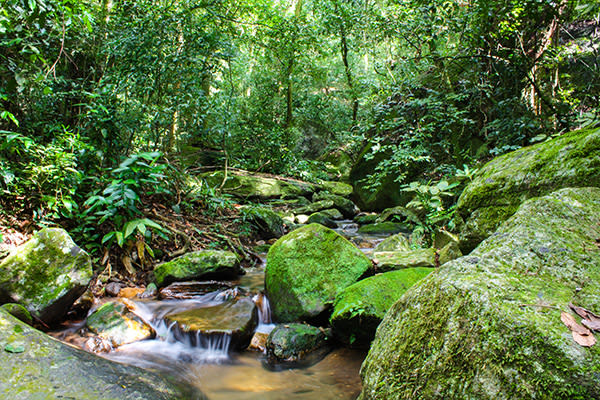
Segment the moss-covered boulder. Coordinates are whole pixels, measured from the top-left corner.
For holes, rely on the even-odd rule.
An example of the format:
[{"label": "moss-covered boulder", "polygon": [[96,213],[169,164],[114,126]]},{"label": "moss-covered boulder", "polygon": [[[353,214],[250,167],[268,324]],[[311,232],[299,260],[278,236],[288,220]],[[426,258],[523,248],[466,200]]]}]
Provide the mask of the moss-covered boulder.
[{"label": "moss-covered boulder", "polygon": [[326,215],[330,218],[334,220],[341,220],[344,218],[343,217],[342,213],[338,210],[334,208],[330,209],[326,209],[321,211],[322,213]]},{"label": "moss-covered boulder", "polygon": [[301,366],[305,367],[318,361],[329,351],[328,342],[329,337],[324,330],[310,325],[297,323],[279,325],[275,327],[268,337],[266,344],[266,351],[267,361],[271,367],[288,367]]},{"label": "moss-covered boulder", "polygon": [[28,241],[15,249],[0,264],[0,302],[10,302],[19,303],[26,307],[34,316],[50,326],[61,320],[75,300],[83,294],[93,275],[90,256],[76,245],[65,230],[58,228],[47,228],[39,231]]},{"label": "moss-covered boulder", "polygon": [[154,268],[155,283],[160,287],[165,286],[176,281],[182,281],[204,279],[234,279],[239,275],[244,273],[237,257],[233,252],[216,250],[202,250],[188,253],[169,261],[158,265]]},{"label": "moss-covered boulder", "polygon": [[382,211],[376,221],[377,222],[393,221],[394,222],[402,222],[410,225],[419,224],[420,222],[419,218],[414,212],[410,210],[405,207],[399,206],[395,206],[397,207],[388,208]]},{"label": "moss-covered boulder", "polygon": [[361,213],[354,217],[353,221],[356,223],[361,225],[372,224],[376,222],[379,216],[379,214],[365,214]]},{"label": "moss-covered boulder", "polygon": [[4,310],[0,308],[0,398],[15,400],[46,399],[124,400],[151,399],[161,400],[174,399],[199,399],[204,398],[201,393],[195,392],[191,387],[181,388],[161,376],[139,368],[112,362],[108,360],[64,344],[34,329],[11,316]]},{"label": "moss-covered boulder", "polygon": [[87,318],[86,327],[101,338],[111,343],[114,348],[123,345],[150,338],[154,336],[154,330],[134,313],[123,303],[119,301],[112,301],[104,304],[95,311]]},{"label": "moss-covered boulder", "polygon": [[166,321],[176,324],[172,327],[176,336],[186,336],[196,346],[208,347],[210,342],[217,343],[220,339],[222,343],[228,342],[231,348],[238,350],[246,348],[250,343],[255,329],[258,324],[258,309],[252,300],[245,298],[243,299],[233,299],[218,305],[187,310],[166,316]]},{"label": "moss-covered boulder", "polygon": [[426,276],[434,270],[433,268],[409,268],[403,270],[387,272],[364,279],[346,288],[336,296],[333,313],[330,319],[336,337],[346,344],[357,347],[368,346],[374,337],[377,327],[390,307],[412,286],[418,281]]},{"label": "moss-covered boulder", "polygon": [[345,197],[349,197],[353,191],[353,187],[347,183],[332,181],[324,181],[319,184],[323,189],[332,194],[341,196]]},{"label": "moss-covered boulder", "polygon": [[333,207],[334,205],[333,201],[329,200],[320,200],[295,210],[297,214],[310,214]]},{"label": "moss-covered boulder", "polygon": [[463,255],[459,247],[458,242],[449,242],[443,247],[438,251],[438,262],[440,266],[452,260],[462,257]]},{"label": "moss-covered boulder", "polygon": [[311,224],[297,229],[279,239],[268,251],[265,273],[265,288],[271,304],[274,319],[281,322],[308,319],[318,316],[329,308],[340,291],[357,281],[371,267],[371,262],[362,252],[346,239],[334,231],[318,224]]},{"label": "moss-covered boulder", "polygon": [[[309,183],[296,180],[254,173],[238,170],[235,171],[229,170],[227,179],[222,189],[225,192],[241,198],[262,199],[292,198],[302,196],[310,196],[315,190],[315,186]],[[223,171],[215,171],[200,175],[211,186],[220,186],[223,181],[224,176]]]},{"label": "moss-covered boulder", "polygon": [[397,174],[389,174],[382,177],[378,180],[379,185],[373,190],[368,189],[365,181],[368,177],[376,173],[376,168],[378,164],[391,156],[391,151],[372,154],[373,145],[369,143],[362,149],[350,171],[349,182],[353,186],[354,190],[352,198],[362,211],[380,211],[384,209],[396,206],[402,206],[409,202],[411,198],[411,194],[401,190],[401,184],[396,182]]},{"label": "moss-covered boulder", "polygon": [[426,249],[419,249],[399,251],[392,251],[374,252],[372,255],[374,263],[378,272],[384,272],[406,268],[425,267],[435,267],[436,263],[436,251],[432,248],[428,248]]},{"label": "moss-covered boulder", "polygon": [[401,232],[406,232],[410,231],[409,226],[405,224],[388,221],[384,222],[359,226],[358,233],[364,234],[379,235],[388,235],[395,234]]},{"label": "moss-covered boulder", "polygon": [[459,398],[464,399],[598,399],[600,384],[597,373],[600,368],[600,346],[583,347],[575,342],[570,331],[561,320],[561,312],[569,312],[569,302],[592,311],[600,312],[600,251],[596,243],[600,235],[600,188],[581,188],[562,190],[525,202],[513,216],[469,255],[448,263],[413,287],[388,311],[378,329],[370,351],[361,369],[363,388],[361,399]]},{"label": "moss-covered boulder", "polygon": [[316,223],[320,224],[329,228],[335,229],[337,226],[336,222],[328,215],[323,212],[318,212],[310,215],[307,221],[308,224],[315,223]]},{"label": "moss-covered boulder", "polygon": [[408,239],[402,233],[389,236],[375,246],[374,252],[385,252],[410,251],[410,244]]},{"label": "moss-covered boulder", "polygon": [[333,202],[333,206],[337,209],[342,213],[344,217],[348,218],[352,218],[360,211],[357,207],[352,201],[341,196],[336,195],[324,192],[320,192],[313,195],[313,201],[317,202],[324,201],[329,201]]},{"label": "moss-covered boulder", "polygon": [[491,235],[501,223],[510,217],[524,200],[549,193],[565,187],[600,186],[600,129],[595,130],[575,131],[564,135],[556,139],[517,150],[494,159],[483,167],[459,198],[456,211],[458,225],[461,226],[460,238],[462,251],[467,253],[483,240]]},{"label": "moss-covered boulder", "polygon": [[259,236],[264,239],[280,238],[284,233],[284,222],[281,216],[269,208],[261,207],[246,207],[241,210],[243,214],[256,230]]}]

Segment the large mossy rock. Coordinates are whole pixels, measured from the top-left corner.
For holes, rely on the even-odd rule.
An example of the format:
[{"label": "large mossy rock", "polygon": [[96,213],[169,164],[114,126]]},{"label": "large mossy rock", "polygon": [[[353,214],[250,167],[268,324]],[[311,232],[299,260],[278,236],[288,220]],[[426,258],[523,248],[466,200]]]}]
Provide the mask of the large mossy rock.
[{"label": "large mossy rock", "polygon": [[93,275],[90,256],[76,245],[65,230],[58,228],[47,228],[39,231],[28,241],[14,250],[0,263],[0,301],[4,303],[9,302],[19,303],[26,307],[35,317],[50,325],[60,321],[66,314],[70,307],[77,298],[83,294]]},{"label": "large mossy rock", "polygon": [[259,236],[264,239],[280,238],[284,233],[284,222],[281,216],[269,208],[261,207],[249,207],[241,209],[245,217],[246,217],[256,230]]},{"label": "large mossy rock", "polygon": [[125,304],[119,301],[112,301],[106,303],[100,307],[89,316],[86,322],[87,328],[92,332],[111,343],[114,348],[123,345],[150,338],[154,336],[154,330],[139,317],[129,310]]},{"label": "large mossy rock", "polygon": [[329,349],[328,344],[329,337],[323,329],[305,324],[293,323],[291,324],[279,325],[275,327],[268,336],[266,344],[266,353],[267,361],[272,367],[289,366],[301,366],[305,367],[319,361]]},{"label": "large mossy rock", "polygon": [[340,291],[354,283],[370,268],[371,262],[362,252],[346,239],[334,231],[318,224],[310,224],[295,230],[279,239],[268,251],[265,275],[265,286],[271,305],[274,319],[281,322],[302,320],[317,317],[329,308]]},{"label": "large mossy rock", "polygon": [[353,191],[353,187],[347,183],[332,181],[324,181],[320,183],[321,187],[330,193],[336,195],[347,197],[351,195]]},{"label": "large mossy rock", "polygon": [[158,265],[154,268],[155,279],[157,286],[162,287],[176,281],[182,281],[217,278],[222,279],[233,279],[244,272],[240,265],[238,258],[233,252],[216,250],[202,250],[188,253],[169,261]]},{"label": "large mossy rock", "polygon": [[410,251],[410,244],[408,239],[401,233],[389,236],[379,243],[378,243],[374,249],[374,252],[403,251]]},{"label": "large mossy rock", "polygon": [[[226,338],[232,348],[239,350],[246,348],[250,343],[255,329],[258,324],[258,311],[254,302],[249,299],[234,299],[218,305],[191,309],[177,313],[167,315],[165,320],[176,325],[171,329],[176,329],[175,334],[188,337],[195,346],[210,347],[210,343],[215,344],[220,340],[224,343],[223,339]],[[196,343],[197,339],[207,343]]]},{"label": "large mossy rock", "polygon": [[456,212],[458,225],[462,225],[460,237],[461,250],[466,254],[484,239],[490,236],[500,224],[510,217],[524,200],[546,194],[565,187],[600,186],[600,129],[571,132],[551,141],[520,149],[494,159],[481,168],[474,180],[468,185],[458,200]]},{"label": "large mossy rock", "polygon": [[406,232],[410,231],[409,226],[405,224],[388,221],[384,222],[359,226],[358,233],[364,234],[377,235],[388,235],[395,234],[401,232]]},{"label": "large mossy rock", "polygon": [[356,205],[350,200],[341,196],[324,192],[320,192],[313,195],[313,201],[318,202],[326,201],[330,201],[334,204],[331,205],[342,213],[344,217],[349,218],[353,218],[359,211]]},{"label": "large mossy rock", "polygon": [[167,380],[163,377],[139,368],[116,363],[64,344],[28,326],[10,315],[4,310],[0,308],[0,398],[15,400],[46,399],[117,400],[158,399],[200,399],[205,397],[189,388],[183,390]]},{"label": "large mossy rock", "polygon": [[335,229],[337,226],[336,222],[328,215],[324,212],[317,212],[310,215],[307,221],[307,224],[316,223],[320,224],[329,228]]},{"label": "large mossy rock", "polygon": [[596,188],[562,189],[546,196],[526,201],[513,216],[469,255],[447,263],[438,271],[415,285],[388,311],[378,329],[370,351],[361,369],[363,384],[361,399],[436,399],[449,398],[472,399],[591,399],[600,397],[600,345],[585,348],[575,342],[569,330],[561,321],[561,311],[569,311],[569,303],[600,313],[600,251],[596,243],[600,235],[600,189]]},{"label": "large mossy rock", "polygon": [[374,157],[370,157],[372,150],[372,143],[364,147],[350,171],[349,180],[354,189],[352,198],[361,210],[366,211],[380,211],[387,208],[404,205],[410,201],[411,195],[407,192],[400,191],[400,185],[396,180],[397,176],[393,173],[380,178],[379,184],[373,191],[367,188],[366,180],[368,176],[374,174],[378,164],[391,156],[391,152],[384,152],[376,153]]},{"label": "large mossy rock", "polygon": [[333,312],[330,321],[334,329],[334,333],[343,343],[358,347],[368,346],[374,337],[377,327],[390,307],[414,284],[432,272],[435,268],[411,268],[402,270],[383,273],[362,280],[346,288],[336,296]]},{"label": "large mossy rock", "polygon": [[[261,174],[253,174],[249,172],[237,170],[235,171],[229,170],[227,179],[222,189],[225,192],[241,198],[271,199],[282,198],[291,198],[301,196],[310,196],[315,190],[315,186],[309,183],[291,179],[281,178],[277,178]],[[223,171],[216,171],[203,174],[200,176],[211,186],[220,186],[224,176]]]}]

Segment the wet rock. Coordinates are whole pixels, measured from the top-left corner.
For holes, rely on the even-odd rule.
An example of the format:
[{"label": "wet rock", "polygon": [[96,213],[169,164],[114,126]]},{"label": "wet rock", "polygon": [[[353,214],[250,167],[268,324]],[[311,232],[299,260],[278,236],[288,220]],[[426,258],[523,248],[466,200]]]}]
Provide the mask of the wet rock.
[{"label": "wet rock", "polygon": [[250,344],[248,348],[255,351],[264,352],[266,351],[266,345],[269,334],[264,332],[255,332],[253,336]]},{"label": "wet rock", "polygon": [[410,251],[410,245],[408,239],[404,235],[400,233],[400,234],[391,235],[375,246],[374,251],[377,252],[400,251]]},{"label": "wet rock", "polygon": [[376,265],[376,270],[379,272],[384,272],[406,268],[425,267],[435,267],[436,263],[436,251],[432,247],[427,249],[420,249],[404,251],[398,251],[376,252],[373,253],[373,261]]},{"label": "wet rock", "polygon": [[309,218],[309,216],[308,215],[300,214],[301,215],[296,215],[295,219],[296,223],[301,224],[306,224]]},{"label": "wet rock", "polygon": [[270,209],[263,207],[245,207],[241,209],[244,215],[256,229],[259,236],[264,239],[280,238],[284,233],[284,221],[279,215]]},{"label": "wet rock", "polygon": [[[0,309],[0,397],[13,400],[48,399],[65,398],[95,400],[123,400],[146,399],[164,400],[171,399],[200,399],[204,397],[189,387],[185,388],[177,386],[163,377],[142,369],[113,362],[62,343],[28,326]],[[4,350],[9,346],[23,351],[10,353]]]},{"label": "wet rock", "polygon": [[368,347],[375,335],[375,331],[387,311],[409,288],[432,272],[435,268],[409,268],[401,270],[382,273],[362,280],[346,288],[336,296],[333,312],[330,321],[333,327],[335,336],[344,343],[356,347]]},{"label": "wet rock", "polygon": [[328,345],[329,338],[325,330],[310,325],[295,323],[279,325],[269,334],[266,345],[266,354],[268,364],[272,367],[295,367],[300,366],[305,367],[313,364],[321,360],[327,353],[330,349]]},{"label": "wet rock", "polygon": [[600,129],[572,131],[553,140],[520,149],[496,158],[482,167],[470,184],[465,188],[458,201],[456,210],[457,224],[460,228],[461,250],[467,255],[476,245],[493,233],[499,225],[510,217],[524,200],[543,195],[564,187],[600,186]]},{"label": "wet rock", "polygon": [[117,282],[109,282],[105,287],[105,293],[110,296],[113,297],[117,297],[123,285]]},{"label": "wet rock", "polygon": [[310,215],[307,221],[308,224],[315,223],[317,223],[332,229],[336,228],[337,226],[336,222],[326,214],[323,212],[318,212]]},{"label": "wet rock", "polygon": [[[270,176],[262,175],[239,170],[235,171],[229,170],[227,179],[222,189],[225,193],[229,193],[235,196],[242,198],[274,199],[279,198],[291,198],[303,196],[309,196],[314,192],[315,188],[312,184],[291,179],[279,178],[277,179]],[[207,173],[201,175],[211,186],[220,186],[223,181],[223,171],[215,171]]]},{"label": "wet rock", "polygon": [[49,325],[56,323],[64,317],[75,300],[83,294],[93,275],[90,256],[76,245],[65,230],[58,228],[45,228],[36,233],[30,240],[12,251],[0,264],[0,302],[10,302],[19,303],[26,307],[34,316]]},{"label": "wet rock", "polygon": [[570,303],[598,312],[600,308],[600,286],[595,283],[600,275],[600,252],[595,244],[600,235],[600,189],[596,188],[562,189],[545,196],[526,201],[513,216],[503,223],[494,235],[485,240],[469,255],[447,263],[437,271],[408,290],[388,311],[379,327],[370,351],[361,369],[363,384],[361,399],[445,398],[504,400],[542,398],[554,399],[597,398],[600,391],[600,382],[596,374],[600,364],[600,353],[596,345],[588,349],[576,343],[570,331],[561,320],[561,310],[568,312]]},{"label": "wet rock", "polygon": [[343,216],[340,211],[334,208],[331,209],[329,209],[323,210],[320,212],[326,215],[330,218],[334,220],[342,220],[343,218]]},{"label": "wet rock", "polygon": [[381,213],[375,222],[381,223],[382,222],[393,220],[393,222],[403,222],[401,223],[416,225],[420,223],[418,216],[412,211],[404,207],[400,206],[395,206],[397,207],[388,208],[381,212]]},{"label": "wet rock", "polygon": [[359,233],[364,234],[395,234],[401,232],[406,232],[410,231],[409,225],[387,221],[386,222],[370,224],[361,226],[358,230]]},{"label": "wet rock", "polygon": [[155,283],[150,283],[146,288],[143,293],[138,296],[142,299],[148,299],[155,298],[158,294],[158,289]]},{"label": "wet rock", "polygon": [[463,255],[461,251],[457,242],[448,242],[443,248],[439,250],[438,255],[438,260],[440,266],[452,260],[462,257]]},{"label": "wet rock", "polygon": [[124,287],[126,288],[122,288],[119,292],[118,297],[130,299],[138,297],[143,293],[144,293],[145,289],[144,288],[134,287]]},{"label": "wet rock", "polygon": [[297,209],[296,212],[300,214],[310,214],[333,207],[334,205],[333,201],[329,200],[323,200],[319,201],[315,201],[315,202],[303,207]]},{"label": "wet rock", "polygon": [[177,330],[176,334],[183,335],[187,335],[194,344],[198,346],[204,345],[196,342],[199,340],[204,340],[212,338],[221,339],[225,337],[229,337],[231,341],[231,347],[237,350],[241,350],[247,347],[250,343],[255,329],[258,324],[258,313],[257,308],[252,300],[245,298],[243,299],[236,299],[214,306],[192,309],[177,313],[168,315],[165,317],[167,321],[176,323]]},{"label": "wet rock", "polygon": [[334,231],[317,224],[310,224],[296,230],[279,239],[271,248],[267,256],[267,264],[265,272],[265,288],[271,304],[274,319],[281,321],[293,321],[317,317],[329,308],[337,294],[346,287],[356,282],[371,267],[371,261],[354,245]]},{"label": "wet rock", "polygon": [[320,186],[328,192],[332,194],[344,197],[348,197],[352,194],[353,190],[352,186],[346,183],[333,181],[324,181],[320,183]]},{"label": "wet rock", "polygon": [[101,306],[89,316],[86,322],[86,327],[101,338],[108,341],[115,347],[141,340],[153,337],[154,335],[152,328],[136,315],[123,303],[119,301],[111,301]]},{"label": "wet rock", "polygon": [[211,292],[228,290],[234,288],[234,286],[228,282],[214,281],[203,281],[181,282],[175,282],[164,288],[160,289],[160,299],[191,299],[199,297]]},{"label": "wet rock", "polygon": [[244,273],[242,268],[236,255],[230,251],[208,250],[199,250],[201,251],[190,252],[165,263],[159,265],[154,268],[155,281],[158,287],[165,286],[176,281],[185,281],[194,280],[202,278],[233,279]]},{"label": "wet rock", "polygon": [[[359,211],[358,207],[350,200],[340,196],[323,192],[313,194],[313,202],[332,202],[334,208],[338,209],[346,218],[353,218]],[[330,206],[324,208],[332,208]]]},{"label": "wet rock", "polygon": [[29,325],[32,325],[33,319],[31,315],[27,309],[23,306],[19,304],[13,303],[8,303],[0,306],[4,310],[21,321]]},{"label": "wet rock", "polygon": [[354,217],[353,221],[361,225],[363,225],[372,224],[376,222],[379,217],[379,214],[358,214],[358,215]]}]

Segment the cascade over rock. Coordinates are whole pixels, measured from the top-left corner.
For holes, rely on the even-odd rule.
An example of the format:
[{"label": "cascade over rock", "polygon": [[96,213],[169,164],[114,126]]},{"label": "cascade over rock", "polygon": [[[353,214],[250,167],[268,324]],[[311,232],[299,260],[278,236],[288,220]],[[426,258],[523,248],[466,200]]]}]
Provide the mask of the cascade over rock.
[{"label": "cascade over rock", "polygon": [[271,303],[274,319],[281,322],[302,320],[317,317],[331,306],[337,293],[358,280],[371,267],[371,261],[354,245],[334,231],[319,224],[310,224],[295,230],[279,239],[270,249],[267,256],[267,264],[265,272],[265,288]]},{"label": "cascade over rock", "polygon": [[15,249],[0,264],[0,302],[13,302],[22,304],[36,317],[48,324],[53,324],[57,322],[65,315],[75,300],[83,294],[93,275],[90,256],[76,245],[65,230],[58,228],[46,228],[39,231],[28,241]]},{"label": "cascade over rock", "polygon": [[460,239],[461,250],[466,254],[483,240],[491,235],[501,223],[513,214],[524,200],[549,193],[565,187],[600,186],[600,129],[570,132],[553,140],[520,149],[493,159],[483,167],[461,195],[456,207],[457,225],[461,226]]},{"label": "cascade over rock", "polygon": [[600,252],[596,243],[600,235],[600,188],[567,188],[525,202],[514,215],[501,225],[495,234],[484,241],[469,255],[450,262],[412,287],[388,311],[378,329],[369,353],[361,369],[363,384],[361,399],[411,399],[416,398],[507,399],[542,398],[555,399],[598,398],[600,387],[597,372],[600,367],[600,346],[584,347],[575,342],[570,330],[561,320],[561,311],[569,312],[569,303],[600,313]]},{"label": "cascade over rock", "polygon": [[175,399],[201,399],[205,397],[191,388],[180,388],[163,377],[142,369],[113,362],[62,343],[32,328],[8,314],[4,309],[0,308],[0,398],[15,400],[48,399],[68,398],[72,399],[123,400],[152,399],[160,400]]}]

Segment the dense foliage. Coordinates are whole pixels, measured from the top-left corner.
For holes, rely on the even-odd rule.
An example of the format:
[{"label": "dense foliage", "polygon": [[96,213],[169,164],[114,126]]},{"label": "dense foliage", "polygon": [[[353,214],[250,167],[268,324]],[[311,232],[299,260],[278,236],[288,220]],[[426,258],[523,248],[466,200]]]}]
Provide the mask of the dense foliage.
[{"label": "dense foliage", "polygon": [[[173,196],[178,175],[173,169],[189,167],[182,155],[201,152],[199,167],[230,166],[313,179],[325,176],[323,165],[314,161],[339,148],[353,156],[367,143],[372,157],[380,151],[387,155],[367,183],[376,187],[382,176],[393,174],[401,183],[423,180],[424,187],[435,187],[438,180],[476,162],[580,126],[598,125],[600,94],[600,7],[595,1],[541,0],[447,0],[345,1],[341,0],[239,1],[0,0],[0,184],[3,213],[24,211],[41,224],[64,220],[90,242],[122,241],[132,230],[161,232],[160,226],[144,220],[139,201],[148,196]],[[219,197],[214,188],[206,187],[205,198]],[[418,198],[435,213],[438,206]],[[101,233],[95,233],[96,224],[108,224]]]}]

